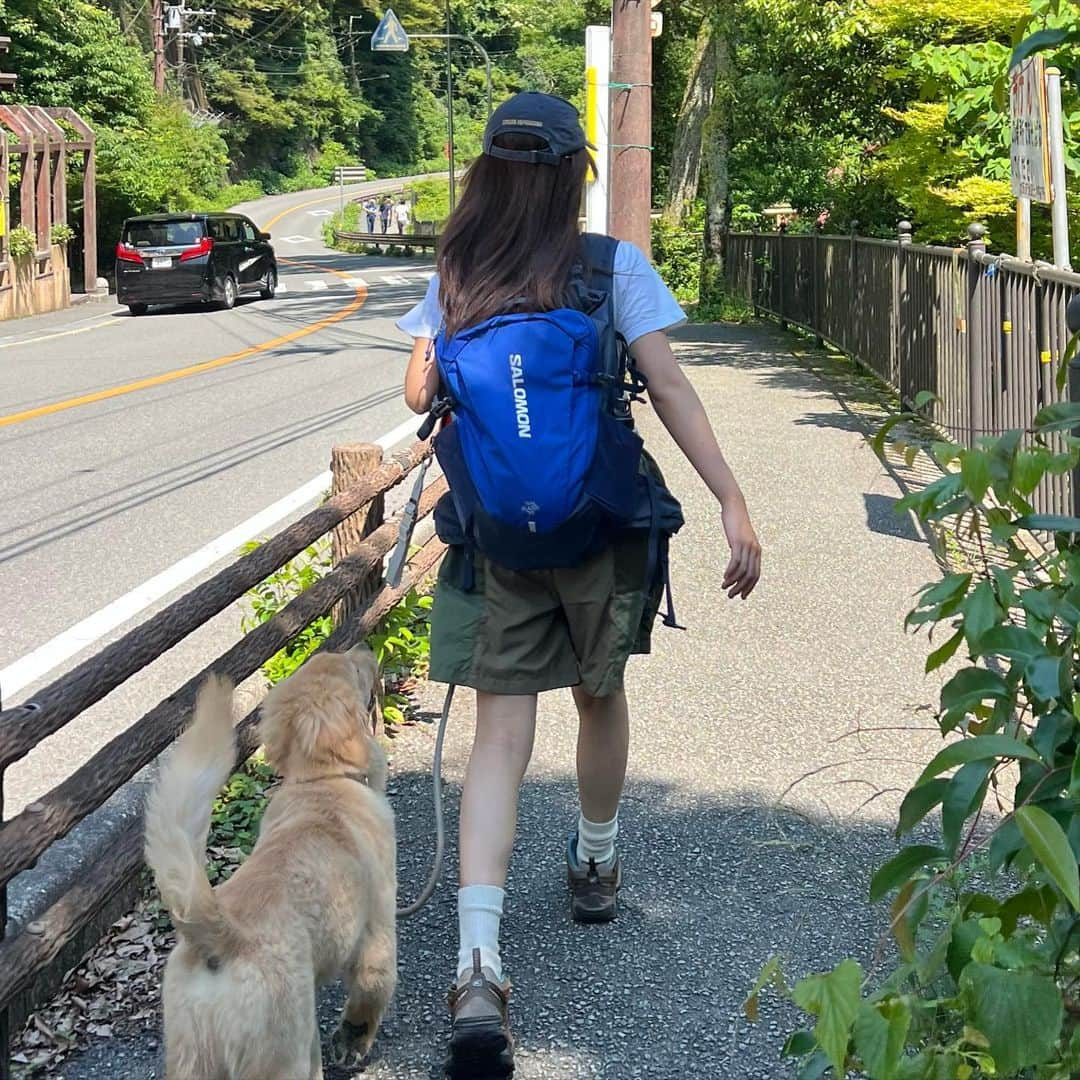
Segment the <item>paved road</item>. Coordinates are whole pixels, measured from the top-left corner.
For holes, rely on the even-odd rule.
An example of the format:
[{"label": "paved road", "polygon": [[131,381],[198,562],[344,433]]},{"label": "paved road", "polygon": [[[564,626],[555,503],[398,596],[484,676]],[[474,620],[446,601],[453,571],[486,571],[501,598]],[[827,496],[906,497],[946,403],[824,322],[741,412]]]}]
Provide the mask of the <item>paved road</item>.
[{"label": "paved road", "polygon": [[[422,293],[431,272],[430,260],[356,257],[328,251],[320,240],[321,226],[338,204],[336,188],[262,199],[240,207],[272,234],[281,265],[279,297],[272,301],[244,301],[231,311],[171,310],[136,318],[110,301],[3,326],[0,341],[0,587],[6,616],[0,623],[0,693],[6,706],[24,699],[87,652],[68,657],[57,637],[323,473],[334,443],[377,439],[398,428],[409,416],[399,394],[407,345],[392,324]],[[7,773],[5,781],[8,814],[52,785],[237,636],[238,612],[234,607]],[[348,196],[392,186],[381,182],[347,188]],[[129,621],[94,644],[113,638]],[[228,559],[236,545],[219,552]]]},{"label": "paved road", "polygon": [[[853,950],[869,969],[888,914],[865,903],[870,869],[896,847],[889,828],[902,793],[941,741],[920,706],[935,699],[942,675],[923,676],[924,639],[905,635],[901,624],[916,588],[939,573],[930,550],[892,508],[899,490],[862,438],[857,381],[822,381],[786,352],[790,340],[756,328],[688,327],[678,333],[680,358],[703,399],[746,491],[765,549],[765,575],[749,602],[728,602],[719,586],[724,553],[717,508],[652,416],[643,416],[646,438],[684,504],[688,523],[673,545],[673,577],[684,633],[657,629],[652,656],[634,661],[628,682],[634,729],[621,844],[626,872],[623,915],[613,927],[576,927],[568,920],[561,851],[575,814],[572,705],[566,692],[542,696],[535,756],[523,791],[519,834],[508,889],[503,955],[513,979],[519,1080],[779,1080],[793,1075],[778,1057],[793,1016],[766,999],[759,1026],[746,1023],[740,1006],[758,970],[774,952],[785,955],[790,974],[821,970]],[[437,1078],[447,1030],[444,996],[455,958],[454,851],[432,906],[401,928],[400,992],[364,1076],[374,1080]],[[402,895],[415,895],[431,852],[430,800],[431,724],[408,729],[395,743],[392,789],[398,821]],[[160,1075],[155,1026],[138,1037],[102,1041],[58,1072],[62,1080],[149,1080]],[[460,694],[445,751],[452,823],[471,732],[471,695]],[[321,1002],[322,1031],[331,1032],[341,998],[332,991]],[[426,687],[422,702],[431,718],[441,703],[441,688]]]}]

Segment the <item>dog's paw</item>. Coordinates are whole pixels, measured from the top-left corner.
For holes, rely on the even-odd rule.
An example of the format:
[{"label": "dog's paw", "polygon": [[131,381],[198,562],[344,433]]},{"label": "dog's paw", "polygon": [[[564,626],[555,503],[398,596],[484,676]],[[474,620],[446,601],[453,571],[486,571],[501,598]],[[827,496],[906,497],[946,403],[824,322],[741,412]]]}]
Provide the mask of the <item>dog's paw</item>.
[{"label": "dog's paw", "polygon": [[368,1024],[356,1025],[344,1019],[334,1033],[331,1042],[332,1056],[335,1064],[342,1067],[359,1064],[369,1048],[372,1040],[369,1035]]}]

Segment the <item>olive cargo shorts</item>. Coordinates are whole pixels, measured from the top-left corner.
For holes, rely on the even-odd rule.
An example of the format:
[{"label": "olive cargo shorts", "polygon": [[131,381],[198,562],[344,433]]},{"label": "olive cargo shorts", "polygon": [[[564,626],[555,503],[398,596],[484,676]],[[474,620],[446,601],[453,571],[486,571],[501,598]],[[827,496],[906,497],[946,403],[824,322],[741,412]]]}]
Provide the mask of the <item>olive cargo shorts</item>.
[{"label": "olive cargo shorts", "polygon": [[633,533],[577,568],[524,572],[509,571],[476,554],[473,590],[467,592],[461,587],[464,556],[461,548],[450,548],[440,568],[432,610],[430,679],[467,686],[483,692],[502,694],[529,694],[578,684],[591,695],[604,697],[622,688],[625,665],[630,654],[650,652],[651,629],[660,603],[661,586],[646,587],[647,536]]}]

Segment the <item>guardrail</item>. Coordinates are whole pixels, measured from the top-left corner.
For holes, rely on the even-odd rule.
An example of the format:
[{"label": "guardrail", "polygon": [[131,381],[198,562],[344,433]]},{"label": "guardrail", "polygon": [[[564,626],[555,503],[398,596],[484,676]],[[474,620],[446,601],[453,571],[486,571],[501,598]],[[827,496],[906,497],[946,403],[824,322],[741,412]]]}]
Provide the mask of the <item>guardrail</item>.
[{"label": "guardrail", "polygon": [[[732,233],[726,239],[725,272],[729,290],[781,322],[798,325],[838,347],[894,388],[909,406],[924,389],[936,395],[928,417],[952,438],[970,445],[980,436],[1028,426],[1039,409],[1061,398],[1054,377],[1070,340],[1065,313],[1067,302],[1080,291],[1080,274],[986,252],[983,226],[972,225],[966,246],[951,248],[912,243],[910,222],[900,222],[898,240],[816,234]],[[1040,510],[1073,514],[1075,492],[1069,475],[1049,477],[1032,497]]]},{"label": "guardrail", "polygon": [[361,246],[380,248],[393,246],[409,248],[420,248],[433,251],[437,250],[439,236],[431,234],[406,234],[341,230],[334,228],[333,233],[335,244],[344,242]]},{"label": "guardrail", "polygon": [[[336,628],[322,648],[342,651],[364,638],[408,591],[429,576],[445,549],[434,536],[408,561],[400,584],[393,588],[382,581],[382,560],[398,539],[399,519],[383,520],[382,495],[401,482],[432,453],[430,443],[419,443],[385,460],[379,447],[366,445],[335,448],[332,463],[335,491],[326,502],[210,578],[16,707],[0,711],[0,812],[3,806],[3,771],[7,768],[327,533],[333,532],[334,565],[329,572],[118,735],[58,785],[0,826],[0,1078],[9,1076],[8,1011],[11,1003],[142,866],[142,822],[133,821],[92,869],[45,912],[14,935],[6,937],[6,887],[16,875],[34,866],[40,856],[169,746],[189,720],[197,689],[210,672],[228,675],[239,684],[315,620],[334,609]],[[237,724],[238,766],[258,748],[258,709],[254,708]],[[426,487],[419,503],[418,520],[430,513],[446,486],[442,477]]]}]

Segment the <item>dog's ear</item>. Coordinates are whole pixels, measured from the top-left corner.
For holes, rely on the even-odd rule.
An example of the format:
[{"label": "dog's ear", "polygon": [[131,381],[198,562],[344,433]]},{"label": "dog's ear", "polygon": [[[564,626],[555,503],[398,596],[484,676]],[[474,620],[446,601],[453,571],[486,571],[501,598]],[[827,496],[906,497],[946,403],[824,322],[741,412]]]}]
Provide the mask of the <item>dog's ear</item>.
[{"label": "dog's ear", "polygon": [[381,695],[382,689],[377,660],[373,652],[365,643],[350,649],[345,655],[350,661],[354,668],[362,701],[368,702],[377,697],[381,706]]}]

